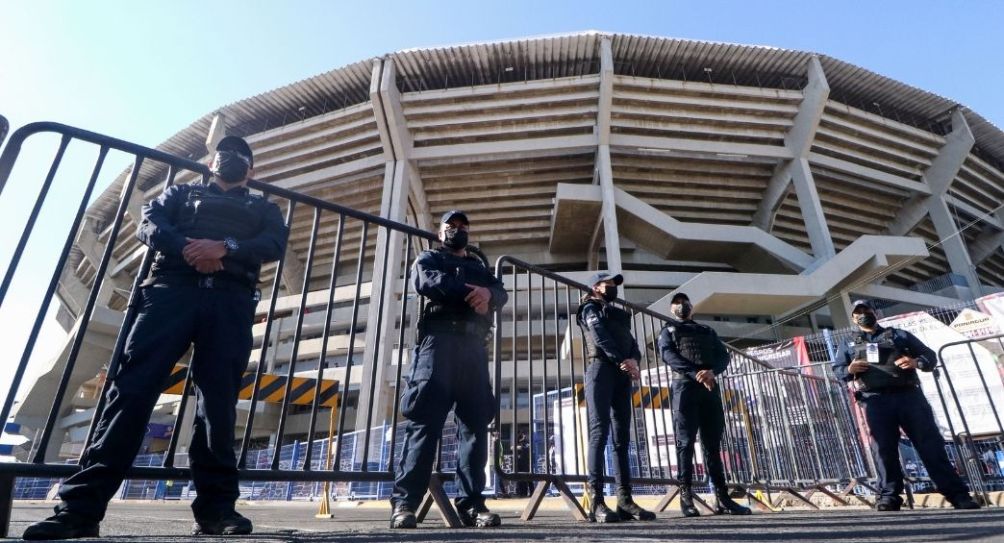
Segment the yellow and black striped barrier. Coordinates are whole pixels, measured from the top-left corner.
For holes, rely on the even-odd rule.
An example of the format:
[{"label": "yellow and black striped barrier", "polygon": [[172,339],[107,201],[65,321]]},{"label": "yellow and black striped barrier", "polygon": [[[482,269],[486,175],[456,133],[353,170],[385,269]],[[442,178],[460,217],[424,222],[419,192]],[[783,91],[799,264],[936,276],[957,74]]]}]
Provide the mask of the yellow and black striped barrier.
[{"label": "yellow and black striped barrier", "polygon": [[[286,376],[271,374],[263,374],[257,397],[259,401],[274,403],[282,403],[285,394]],[[316,379],[301,377],[293,377],[289,403],[299,405],[311,405],[314,399]],[[162,393],[166,394],[181,395],[188,372],[188,366],[176,364]],[[320,384],[319,406],[335,408],[338,404],[338,381],[325,379]],[[237,398],[250,401],[256,373],[248,371],[243,374],[240,392]]]},{"label": "yellow and black striped barrier", "polygon": [[[653,409],[666,408],[670,408],[670,389],[667,387],[636,386],[632,388],[632,406],[636,408],[640,407]],[[574,386],[576,401],[580,406],[585,405],[585,393],[583,384],[577,382]]]}]

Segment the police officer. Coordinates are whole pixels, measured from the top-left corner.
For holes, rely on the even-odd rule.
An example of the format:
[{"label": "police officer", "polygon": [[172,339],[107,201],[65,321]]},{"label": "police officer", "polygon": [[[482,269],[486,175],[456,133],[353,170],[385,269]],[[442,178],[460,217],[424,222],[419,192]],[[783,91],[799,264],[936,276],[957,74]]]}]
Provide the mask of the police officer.
[{"label": "police officer", "polygon": [[144,207],[137,237],[156,252],[150,274],[136,293],[137,317],[129,332],[117,374],[111,377],[106,405],[95,428],[94,440],[81,457],[81,471],[64,481],[59,492],[61,503],[55,507],[56,515],[28,527],[23,539],[62,539],[98,536],[98,525],[142,443],[149,416],[175,363],[195,344],[190,368],[196,391],[196,413],[189,455],[192,478],[199,494],[192,504],[195,520],[193,534],[246,534],[252,531],[251,522],[233,509],[239,494],[234,442],[237,397],[252,345],[252,322],[258,297],[256,289],[261,263],[276,260],[283,254],[288,232],[278,207],[261,196],[251,195],[245,185],[252,174],[253,155],[246,141],[230,135],[219,142],[210,168],[214,176],[209,184],[174,185]]},{"label": "police officer", "polygon": [[458,458],[456,477],[458,496],[455,501],[459,518],[465,526],[487,527],[500,525],[500,516],[488,511],[484,504],[485,470],[488,457],[488,426],[494,417],[495,405],[489,377],[485,340],[492,324],[493,312],[502,307],[508,299],[506,290],[474,248],[468,246],[469,220],[462,211],[453,210],[443,214],[439,232],[440,248],[421,252],[412,267],[416,291],[427,300],[419,325],[419,338],[406,386],[401,398],[401,413],[407,420],[405,442],[392,496],[391,528],[416,528],[415,512],[427,491],[437,446],[449,411],[453,408],[457,422]]},{"label": "police officer", "polygon": [[662,328],[658,343],[661,359],[672,368],[672,401],[680,491],[681,510],[686,517],[695,517],[700,515],[693,503],[693,458],[698,431],[705,451],[707,469],[715,491],[716,501],[715,514],[750,515],[750,509],[734,502],[729,495],[720,450],[721,440],[725,425],[720,389],[716,377],[724,372],[730,362],[729,352],[711,327],[696,322],[692,319],[693,307],[687,294],[677,292],[671,300],[671,312],[679,321]]},{"label": "police officer", "polygon": [[[597,522],[615,522],[632,519],[655,520],[655,514],[643,509],[633,501],[630,482],[629,451],[631,415],[631,381],[639,377],[638,361],[640,354],[637,343],[631,332],[631,317],[629,313],[610,304],[618,297],[618,286],[624,283],[622,275],[599,272],[590,277],[591,291],[585,294],[577,312],[577,321],[583,332],[589,364],[585,376],[585,393],[589,417],[588,488],[591,494],[589,520]],[[613,511],[604,503],[604,453],[613,421],[613,445],[616,461],[614,472],[617,489],[617,511]]]},{"label": "police officer", "polygon": [[938,429],[931,408],[922,391],[917,370],[928,372],[934,370],[938,360],[935,353],[909,331],[881,326],[878,322],[874,306],[865,299],[853,302],[852,319],[859,329],[859,333],[841,346],[833,364],[834,373],[839,378],[850,383],[856,399],[863,404],[869,431],[879,458],[877,465],[880,494],[875,507],[880,511],[897,511],[901,509],[904,485],[899,450],[901,428],[913,444],[936,487],[956,509],[976,509],[980,507],[971,497],[967,487],[951,465],[945,450],[945,441]]}]

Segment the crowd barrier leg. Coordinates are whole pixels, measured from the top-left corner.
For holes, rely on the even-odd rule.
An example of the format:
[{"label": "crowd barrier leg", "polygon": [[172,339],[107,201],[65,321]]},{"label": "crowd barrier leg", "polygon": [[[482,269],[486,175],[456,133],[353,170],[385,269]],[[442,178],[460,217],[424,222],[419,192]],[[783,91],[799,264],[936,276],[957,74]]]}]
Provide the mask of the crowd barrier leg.
[{"label": "crowd barrier leg", "polygon": [[866,481],[861,479],[852,479],[838,495],[843,498],[853,497],[863,504],[870,507],[874,506],[874,502],[868,500],[868,499],[853,492],[856,486],[862,486],[871,491],[874,495],[878,496],[878,490],[876,488]]},{"label": "crowd barrier leg", "polygon": [[671,486],[671,489],[664,495],[655,508],[655,512],[664,512],[668,507],[672,501],[680,492],[679,486]]},{"label": "crowd barrier leg", "polygon": [[437,506],[441,517],[446,525],[450,528],[459,528],[463,527],[458,515],[447,495],[443,486],[443,480],[440,474],[434,472],[430,479],[429,489],[420,506],[416,514],[416,518],[418,522],[423,522],[432,507],[433,503]]},{"label": "crowd barrier leg", "polygon": [[832,491],[822,484],[813,487],[805,496],[809,498],[817,492],[822,493],[841,506],[848,506],[849,502],[845,499]]},{"label": "crowd barrier leg", "polygon": [[818,510],[820,508],[818,506],[805,496],[801,494],[798,490],[793,487],[785,487],[780,491],[791,496],[802,502],[808,506],[814,509]]},{"label": "crowd barrier leg", "polygon": [[9,474],[0,474],[0,530],[2,530],[0,537],[6,538],[8,535],[12,509],[15,477]]},{"label": "crowd barrier leg", "polygon": [[559,477],[555,477],[552,481],[552,483],[558,491],[567,507],[577,521],[587,521],[588,517],[580,502],[576,498],[566,483]]},{"label": "crowd barrier leg", "polygon": [[534,517],[542,502],[550,485],[550,480],[546,479],[537,482],[531,495],[521,515],[521,520],[528,521]]},{"label": "crowd barrier leg", "polygon": [[586,513],[582,506],[565,482],[559,477],[551,477],[538,482],[535,487],[530,497],[526,506],[521,514],[521,520],[526,521],[532,520],[535,516],[549,488],[553,485],[562,498],[565,505],[576,521],[586,521],[588,518]]},{"label": "crowd barrier leg", "polygon": [[778,512],[777,508],[773,507],[770,503],[766,502],[755,493],[751,489],[741,485],[736,485],[736,488],[742,492],[753,505],[763,512]]}]

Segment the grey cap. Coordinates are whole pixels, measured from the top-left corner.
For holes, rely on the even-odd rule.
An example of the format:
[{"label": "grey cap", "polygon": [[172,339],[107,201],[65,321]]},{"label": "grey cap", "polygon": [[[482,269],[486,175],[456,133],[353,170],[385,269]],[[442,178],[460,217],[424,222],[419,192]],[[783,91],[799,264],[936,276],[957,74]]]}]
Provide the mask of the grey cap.
[{"label": "grey cap", "polygon": [[450,222],[453,218],[458,218],[462,220],[464,224],[470,224],[467,215],[463,211],[457,210],[450,210],[443,214],[441,221],[442,224],[446,224]]},{"label": "grey cap", "polygon": [[609,280],[613,280],[616,285],[622,285],[624,280],[622,275],[618,274],[614,275],[604,271],[601,271],[594,274],[590,277],[589,284],[590,286],[594,286],[601,282]]}]

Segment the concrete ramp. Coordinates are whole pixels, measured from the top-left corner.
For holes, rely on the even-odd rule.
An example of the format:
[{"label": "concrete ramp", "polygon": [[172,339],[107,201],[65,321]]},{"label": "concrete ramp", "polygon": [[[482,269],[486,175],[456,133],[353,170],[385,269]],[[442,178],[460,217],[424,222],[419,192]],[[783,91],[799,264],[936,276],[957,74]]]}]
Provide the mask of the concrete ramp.
[{"label": "concrete ramp", "polygon": [[668,314],[672,296],[677,292],[687,293],[695,307],[696,313],[740,315],[782,315],[838,291],[851,289],[854,285],[870,285],[899,268],[929,255],[924,241],[920,238],[893,236],[862,236],[838,254],[818,267],[801,275],[749,273],[703,272],[650,306],[652,310]]},{"label": "concrete ramp", "polygon": [[[799,249],[756,227],[682,222],[620,189],[615,189],[618,229],[621,236],[664,258],[683,261],[722,262],[744,272],[775,273],[789,271],[801,271],[811,264],[814,258]],[[554,252],[587,251],[592,232],[596,229],[600,218],[602,203],[601,188],[595,185],[558,184],[552,221],[550,250]]]}]

